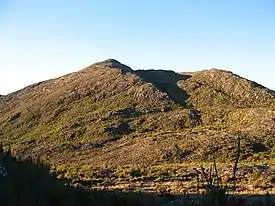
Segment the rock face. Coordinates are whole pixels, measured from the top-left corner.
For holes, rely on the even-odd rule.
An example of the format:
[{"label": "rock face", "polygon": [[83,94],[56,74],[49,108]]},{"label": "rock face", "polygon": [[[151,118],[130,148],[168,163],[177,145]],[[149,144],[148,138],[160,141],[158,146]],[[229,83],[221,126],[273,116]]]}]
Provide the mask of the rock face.
[{"label": "rock face", "polygon": [[177,162],[199,160],[205,160],[215,155],[219,160],[228,161],[234,156],[235,138],[241,136],[245,154],[243,158],[249,161],[259,154],[266,158],[272,155],[275,131],[275,92],[255,83],[227,71],[214,69],[191,73],[178,74],[172,71],[158,70],[133,70],[129,67],[113,59],[109,59],[95,64],[76,72],[54,79],[35,84],[8,95],[0,96],[0,134],[1,142],[5,145],[9,144],[16,153],[21,156],[42,156],[52,163],[65,163],[91,164],[97,166],[104,164],[119,165],[141,163],[159,164],[163,162]]}]

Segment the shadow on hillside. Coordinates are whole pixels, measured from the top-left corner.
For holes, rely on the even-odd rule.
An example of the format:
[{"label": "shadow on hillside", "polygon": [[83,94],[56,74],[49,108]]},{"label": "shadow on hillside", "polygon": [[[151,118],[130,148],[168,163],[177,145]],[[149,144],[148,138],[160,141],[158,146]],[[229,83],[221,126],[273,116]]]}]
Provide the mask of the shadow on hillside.
[{"label": "shadow on hillside", "polygon": [[130,205],[136,206],[141,205],[160,205],[160,197],[142,193],[136,193],[113,191],[90,191],[83,188],[70,186],[69,182],[58,180],[54,172],[50,173],[50,170],[48,166],[40,161],[36,161],[29,159],[18,159],[12,156],[10,152],[5,152],[1,148],[0,155],[0,206],[32,206],[36,205],[51,206],[76,206],[99,205],[109,206]]},{"label": "shadow on hillside", "polygon": [[177,103],[185,107],[187,107],[186,101],[189,97],[186,91],[177,86],[177,82],[181,80],[186,80],[191,77],[190,75],[186,75],[178,74],[172,71],[160,70],[137,70],[135,73],[145,81],[149,83],[151,83],[158,89],[163,92],[167,93],[170,98]]},{"label": "shadow on hillside", "polygon": [[33,206],[37,205],[48,206],[87,206],[91,205],[116,206],[130,206],[161,205],[166,206],[171,205],[192,205],[196,206],[229,205],[238,205],[242,206],[249,205],[254,206],[267,205],[275,205],[270,200],[275,197],[270,195],[260,196],[254,196],[255,200],[251,201],[245,196],[227,196],[223,200],[218,194],[209,196],[205,195],[187,195],[175,196],[163,193],[162,195],[133,192],[111,191],[104,190],[102,191],[90,191],[83,188],[70,186],[69,182],[58,180],[54,172],[50,174],[49,167],[42,162],[29,159],[25,160],[20,160],[13,157],[10,152],[4,152],[0,147],[0,206]]}]

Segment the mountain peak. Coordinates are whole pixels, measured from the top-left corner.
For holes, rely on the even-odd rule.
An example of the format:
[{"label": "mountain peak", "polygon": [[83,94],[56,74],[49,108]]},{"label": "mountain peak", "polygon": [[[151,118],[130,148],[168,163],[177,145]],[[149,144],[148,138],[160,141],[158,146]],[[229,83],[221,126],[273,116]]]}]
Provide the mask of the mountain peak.
[{"label": "mountain peak", "polygon": [[102,62],[114,64],[114,63],[117,64],[121,64],[118,60],[110,58],[111,59],[107,59],[103,61]]},{"label": "mountain peak", "polygon": [[107,67],[119,69],[123,72],[133,72],[133,70],[128,66],[124,64],[123,64],[117,60],[115,59],[109,58],[111,59],[107,59],[103,61],[95,63],[96,64],[91,65],[92,67],[96,66],[94,67]]}]

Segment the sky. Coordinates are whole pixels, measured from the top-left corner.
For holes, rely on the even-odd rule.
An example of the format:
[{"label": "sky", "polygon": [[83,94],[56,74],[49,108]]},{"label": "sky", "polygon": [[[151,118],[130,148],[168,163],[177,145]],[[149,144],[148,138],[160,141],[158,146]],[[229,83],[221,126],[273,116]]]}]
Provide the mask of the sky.
[{"label": "sky", "polygon": [[98,61],[113,58],[135,69],[166,69],[178,72],[195,71],[213,68],[228,70],[275,90],[275,0],[139,0],[38,0],[0,0],[0,94],[7,94],[37,82],[79,70]]}]

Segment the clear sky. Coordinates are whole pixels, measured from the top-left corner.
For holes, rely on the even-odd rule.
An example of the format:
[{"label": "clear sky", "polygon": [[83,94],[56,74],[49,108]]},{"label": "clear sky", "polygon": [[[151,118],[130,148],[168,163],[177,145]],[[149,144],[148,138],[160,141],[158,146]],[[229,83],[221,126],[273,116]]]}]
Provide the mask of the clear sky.
[{"label": "clear sky", "polygon": [[240,75],[260,83],[275,90],[275,0],[269,0],[115,0],[0,0],[0,94],[6,94],[33,83],[81,69],[95,62],[110,58],[114,58],[134,69],[170,69],[179,72],[214,68],[230,70]]}]

